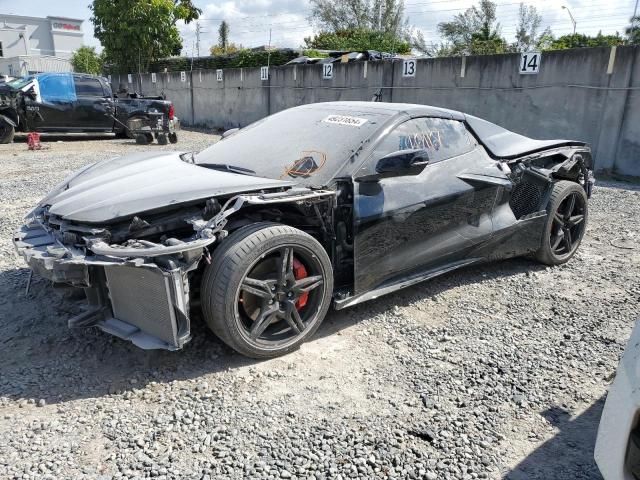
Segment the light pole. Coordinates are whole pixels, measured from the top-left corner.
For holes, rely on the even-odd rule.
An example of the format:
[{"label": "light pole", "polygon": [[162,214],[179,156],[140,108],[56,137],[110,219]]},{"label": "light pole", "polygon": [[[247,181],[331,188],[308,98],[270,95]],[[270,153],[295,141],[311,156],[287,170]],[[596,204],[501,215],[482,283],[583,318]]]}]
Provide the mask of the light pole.
[{"label": "light pole", "polygon": [[576,22],[569,8],[563,5],[561,8],[567,10],[568,13],[571,19],[573,26],[573,33],[575,36],[576,30]]}]

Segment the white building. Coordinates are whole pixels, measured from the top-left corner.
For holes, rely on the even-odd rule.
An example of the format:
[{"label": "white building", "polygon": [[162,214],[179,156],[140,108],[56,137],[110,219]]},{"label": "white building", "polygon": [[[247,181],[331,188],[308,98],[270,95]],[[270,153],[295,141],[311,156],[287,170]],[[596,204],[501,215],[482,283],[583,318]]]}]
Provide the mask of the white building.
[{"label": "white building", "polygon": [[72,71],[70,60],[72,53],[83,45],[82,20],[50,16],[45,18],[0,14],[0,74],[16,76],[21,76],[44,71]]}]

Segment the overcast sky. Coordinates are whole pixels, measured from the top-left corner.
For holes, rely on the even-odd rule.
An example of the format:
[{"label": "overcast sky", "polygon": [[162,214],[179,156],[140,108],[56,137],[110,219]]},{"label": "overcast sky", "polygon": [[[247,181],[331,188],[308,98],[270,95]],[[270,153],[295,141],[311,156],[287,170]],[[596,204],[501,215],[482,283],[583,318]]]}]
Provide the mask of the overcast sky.
[{"label": "overcast sky", "polygon": [[[303,44],[304,37],[313,34],[314,30],[307,20],[309,9],[307,0],[225,0],[219,1],[195,0],[195,4],[202,9],[203,13],[199,22],[202,30],[200,48],[202,56],[206,54],[210,45],[217,43],[217,29],[221,19],[226,19],[230,26],[230,41],[248,47],[269,44],[269,29],[273,30],[271,44],[283,47],[298,47]],[[576,21],[578,32],[594,34],[601,30],[605,33],[623,32],[633,11],[636,0],[570,0],[564,1],[542,0],[531,0],[524,3],[536,6],[543,17],[543,27],[550,26],[556,35],[571,33],[573,28],[569,15],[561,6],[568,6]],[[84,40],[86,44],[99,46],[99,42],[93,37],[93,27],[90,22],[89,0],[27,0],[20,2],[13,0],[0,0],[0,12],[23,15],[52,16],[64,16],[83,19]],[[471,0],[405,0],[405,11],[411,25],[422,31],[428,42],[439,42],[436,27],[439,22],[446,21],[477,2]],[[515,0],[497,0],[497,12],[503,35],[509,40],[513,39],[517,18],[519,2]],[[195,22],[188,25],[179,25],[184,45],[183,54],[191,56],[195,43]]]}]

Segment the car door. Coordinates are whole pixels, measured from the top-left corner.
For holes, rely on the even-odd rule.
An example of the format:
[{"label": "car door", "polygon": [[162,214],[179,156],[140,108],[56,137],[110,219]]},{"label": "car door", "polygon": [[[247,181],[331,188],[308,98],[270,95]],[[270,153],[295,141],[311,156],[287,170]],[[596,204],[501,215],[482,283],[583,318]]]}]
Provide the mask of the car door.
[{"label": "car door", "polygon": [[113,102],[109,93],[105,91],[102,84],[98,78],[92,76],[80,75],[74,75],[74,81],[77,100],[74,112],[74,126],[79,129],[83,130],[104,131],[111,131],[113,126],[113,120],[109,114],[113,107]]},{"label": "car door", "polygon": [[33,95],[25,95],[25,109],[30,128],[39,131],[46,131],[50,130],[59,131],[66,130],[73,126],[73,113],[76,97],[72,75],[68,73],[47,73],[36,76],[33,88]]},{"label": "car door", "polygon": [[[463,122],[447,118],[421,117],[405,121],[388,133],[373,150],[372,154],[356,177],[354,191],[355,271],[355,293],[359,294],[375,288],[395,283],[409,276],[452,266],[464,261],[469,251],[492,236],[492,211],[498,191],[511,183],[506,176],[467,130]],[[385,155],[408,149],[422,149],[428,152],[429,164],[418,174],[361,182],[357,177],[375,174],[375,164]]]}]

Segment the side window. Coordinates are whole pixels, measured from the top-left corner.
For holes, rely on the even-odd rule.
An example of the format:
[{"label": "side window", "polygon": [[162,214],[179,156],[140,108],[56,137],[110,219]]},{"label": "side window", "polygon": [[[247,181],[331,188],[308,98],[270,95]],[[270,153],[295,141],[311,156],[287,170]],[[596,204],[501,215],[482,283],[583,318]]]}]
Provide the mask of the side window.
[{"label": "side window", "polygon": [[396,151],[414,148],[412,145],[412,139],[417,138],[420,132],[418,128],[418,124],[416,120],[409,120],[399,125],[393,130],[377,145],[373,154],[373,159],[375,163],[381,158]]},{"label": "side window", "polygon": [[75,80],[75,88],[77,96],[82,97],[103,97],[104,95],[103,89],[101,84],[99,80],[95,78],[77,76],[74,80]]},{"label": "side window", "polygon": [[386,155],[400,150],[411,149],[423,149],[429,152],[430,163],[434,163],[469,152],[477,145],[463,123],[459,121],[432,117],[424,117],[409,120],[399,125],[384,138],[377,146],[373,156],[375,162]]},{"label": "side window", "polygon": [[418,136],[410,140],[411,146],[407,148],[426,149],[429,153],[430,163],[434,163],[469,152],[474,148],[476,144],[463,123],[459,121],[440,118],[426,117],[414,120],[419,131]]},{"label": "side window", "polygon": [[71,102],[76,100],[76,96],[73,79],[73,75],[62,73],[53,73],[49,74],[38,75],[37,79],[41,97],[44,102]]},{"label": "side window", "polygon": [[103,93],[105,97],[109,97],[112,98],[113,96],[112,90],[110,84],[107,82],[106,82],[102,84],[103,89]]}]

